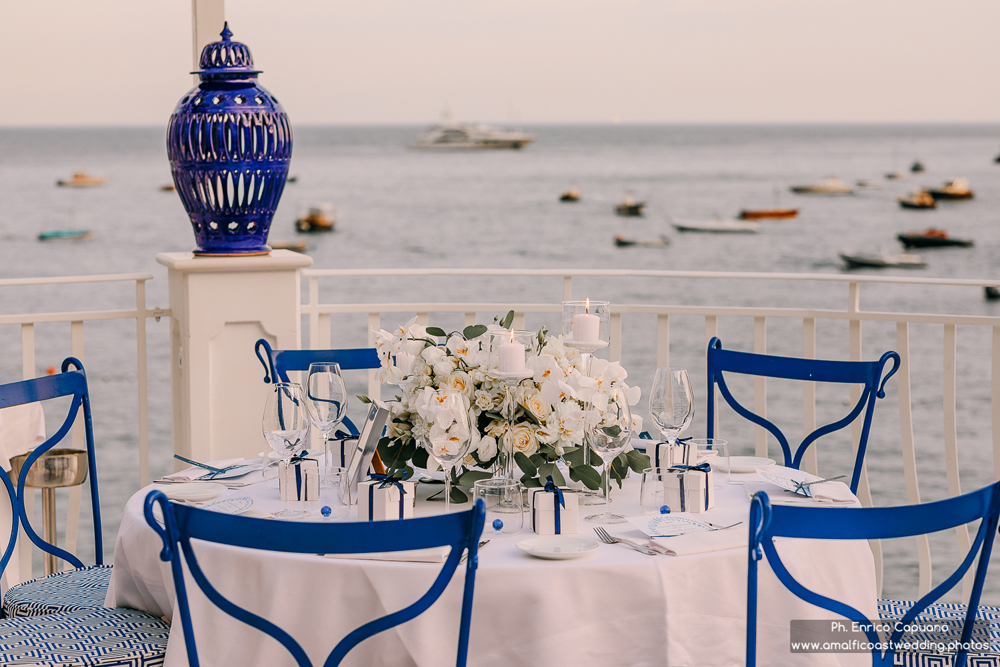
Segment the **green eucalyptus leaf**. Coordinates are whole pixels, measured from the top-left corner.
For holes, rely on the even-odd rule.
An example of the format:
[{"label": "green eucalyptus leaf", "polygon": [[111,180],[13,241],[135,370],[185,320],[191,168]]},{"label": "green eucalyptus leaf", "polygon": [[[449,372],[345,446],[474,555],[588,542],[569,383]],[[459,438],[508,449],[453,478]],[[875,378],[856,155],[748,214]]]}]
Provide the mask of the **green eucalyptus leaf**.
[{"label": "green eucalyptus leaf", "polygon": [[499,325],[506,329],[510,329],[513,322],[514,316],[514,310],[511,310],[500,320]]},{"label": "green eucalyptus leaf", "polygon": [[487,332],[487,327],[484,325],[480,325],[472,325],[465,327],[462,333],[466,339],[472,339],[481,336]]},{"label": "green eucalyptus leaf", "polygon": [[356,397],[361,403],[368,404],[372,403],[372,401],[368,396],[359,394],[360,395],[356,395]]},{"label": "green eucalyptus leaf", "polygon": [[603,426],[601,430],[608,436],[612,438],[618,437],[622,430],[620,426],[616,425],[611,425],[613,426],[604,427]]},{"label": "green eucalyptus leaf", "polygon": [[434,336],[445,336],[448,334],[444,330],[438,327],[427,327],[426,330],[427,334]]},{"label": "green eucalyptus leaf", "polygon": [[555,474],[558,474],[558,470],[555,464],[547,462],[539,466],[538,467],[538,472],[539,478],[543,480],[549,476],[553,476],[554,479]]},{"label": "green eucalyptus leaf", "polygon": [[530,410],[523,406],[521,406],[525,416],[527,417],[529,421],[536,425],[541,425],[541,422]]},{"label": "green eucalyptus leaf", "polygon": [[473,486],[475,482],[484,479],[492,478],[492,473],[490,472],[478,470],[467,470],[457,479],[458,483],[467,486]]},{"label": "green eucalyptus leaf", "polygon": [[610,466],[611,478],[615,480],[620,488],[622,487],[622,481],[628,472],[628,466],[626,457],[624,453],[621,453],[615,458]]},{"label": "green eucalyptus leaf", "polygon": [[495,421],[505,421],[505,417],[504,417],[497,413],[493,412],[483,412],[490,420]]},{"label": "green eucalyptus leaf", "polygon": [[536,467],[546,463],[545,459],[541,455],[536,452],[529,457],[532,462]]},{"label": "green eucalyptus leaf", "polygon": [[578,476],[578,480],[582,482],[591,490],[595,490],[600,489],[602,477],[593,467],[585,465],[575,466],[570,470]]},{"label": "green eucalyptus leaf", "polygon": [[553,483],[557,486],[566,486],[566,481],[561,471],[558,467],[554,466],[554,470],[550,473],[553,479]]},{"label": "green eucalyptus leaf", "polygon": [[565,448],[563,458],[571,468],[584,465],[585,453],[585,448],[581,446],[582,447]]},{"label": "green eucalyptus leaf", "polygon": [[419,447],[414,453],[411,461],[414,466],[417,467],[426,469],[428,464],[429,458],[427,450]]},{"label": "green eucalyptus leaf", "polygon": [[651,467],[651,461],[649,456],[637,450],[631,450],[625,453],[629,469],[640,474],[645,470]]},{"label": "green eucalyptus leaf", "polygon": [[537,478],[533,478],[526,475],[520,479],[522,485],[526,488],[539,488],[543,486],[542,482]]},{"label": "green eucalyptus leaf", "polygon": [[468,495],[457,486],[452,486],[450,496],[451,502],[456,503],[466,503],[469,499]]},{"label": "green eucalyptus leaf", "polygon": [[537,473],[537,465],[527,456],[523,452],[517,451],[514,455],[514,461],[523,472],[530,477],[534,477]]}]

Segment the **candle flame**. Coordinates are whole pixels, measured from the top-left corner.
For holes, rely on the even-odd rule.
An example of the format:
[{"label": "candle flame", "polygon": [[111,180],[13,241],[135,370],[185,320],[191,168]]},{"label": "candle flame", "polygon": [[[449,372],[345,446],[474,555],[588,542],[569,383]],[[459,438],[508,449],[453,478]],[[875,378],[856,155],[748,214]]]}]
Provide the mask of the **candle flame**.
[{"label": "candle flame", "polygon": [[514,331],[515,330],[511,329],[510,334],[510,343],[513,344],[515,336],[514,335]]},{"label": "candle flame", "polygon": [[589,313],[589,296],[586,300],[585,305],[585,312],[588,313]]}]

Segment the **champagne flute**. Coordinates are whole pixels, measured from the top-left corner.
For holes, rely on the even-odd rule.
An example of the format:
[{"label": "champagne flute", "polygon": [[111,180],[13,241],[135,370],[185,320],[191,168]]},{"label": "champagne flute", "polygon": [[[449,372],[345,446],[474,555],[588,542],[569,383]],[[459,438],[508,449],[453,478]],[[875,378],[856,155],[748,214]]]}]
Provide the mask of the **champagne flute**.
[{"label": "champagne flute", "polygon": [[[303,450],[307,442],[310,425],[309,414],[301,386],[296,383],[274,382],[271,388],[265,407],[262,423],[263,434],[270,448],[278,454],[287,466],[293,456]],[[275,514],[276,517],[287,518],[306,516],[309,512],[292,511],[290,501],[286,500],[285,509]]]},{"label": "champagne flute", "polygon": [[603,514],[597,514],[586,517],[587,521],[606,524],[622,523],[626,521],[624,517],[610,512],[609,478],[611,464],[616,457],[623,452],[630,442],[632,430],[632,415],[624,389],[615,386],[609,393],[606,409],[602,410],[591,405],[590,413],[585,430],[585,438],[588,444],[604,463],[604,480],[605,510]]},{"label": "champagne flute", "polygon": [[427,435],[421,440],[421,444],[431,457],[440,464],[445,473],[445,513],[450,512],[451,471],[457,463],[464,459],[471,444],[471,424],[468,401],[464,394],[453,391],[441,391],[435,398],[435,407],[434,418]]},{"label": "champagne flute", "polygon": [[[324,465],[338,465],[330,459],[329,438],[334,429],[342,422],[346,412],[348,400],[347,392],[339,364],[331,362],[315,362],[310,364],[307,377],[306,396],[312,424],[322,431],[324,446]],[[340,461],[341,466],[348,462]]]},{"label": "champagne flute", "polygon": [[649,410],[651,418],[665,440],[671,444],[676,444],[677,437],[690,426],[694,415],[694,400],[687,371],[685,369],[657,368],[655,372],[652,389],[649,400]]}]

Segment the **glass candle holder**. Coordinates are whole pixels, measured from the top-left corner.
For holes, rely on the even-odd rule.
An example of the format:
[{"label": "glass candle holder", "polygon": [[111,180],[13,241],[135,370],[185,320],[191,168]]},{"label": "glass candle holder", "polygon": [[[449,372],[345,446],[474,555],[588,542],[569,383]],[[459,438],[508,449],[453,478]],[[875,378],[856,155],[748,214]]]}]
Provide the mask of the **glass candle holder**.
[{"label": "glass candle holder", "polygon": [[592,347],[592,351],[608,346],[610,339],[610,303],[606,301],[600,301],[587,299],[580,301],[566,301],[562,302],[561,332],[567,340],[567,344]]},{"label": "glass candle holder", "polygon": [[527,366],[527,360],[537,355],[538,338],[536,332],[521,330],[508,330],[504,331],[491,332],[488,337],[488,350],[487,373],[493,377],[500,378],[521,378],[530,377],[533,373]]}]

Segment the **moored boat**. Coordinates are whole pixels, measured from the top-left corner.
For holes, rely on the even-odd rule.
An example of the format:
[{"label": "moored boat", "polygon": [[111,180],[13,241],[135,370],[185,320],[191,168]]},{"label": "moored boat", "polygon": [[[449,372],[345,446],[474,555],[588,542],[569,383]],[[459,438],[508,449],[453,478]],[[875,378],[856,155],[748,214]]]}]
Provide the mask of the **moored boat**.
[{"label": "moored boat", "polygon": [[577,202],[580,198],[580,192],[577,188],[572,188],[572,189],[562,192],[560,196],[560,201],[565,202]]},{"label": "moored boat", "polygon": [[925,268],[926,264],[918,255],[906,253],[891,254],[883,250],[875,254],[851,253],[839,253],[840,258],[847,264],[847,268]]},{"label": "moored boat", "polygon": [[75,172],[71,179],[61,179],[56,181],[58,186],[75,187],[90,187],[103,185],[107,182],[107,178],[92,175],[82,172]]},{"label": "moored boat", "polygon": [[615,206],[615,213],[620,216],[642,216],[646,202],[642,201],[640,202],[634,201],[631,195],[626,195],[625,199]]},{"label": "moored boat", "polygon": [[297,231],[309,233],[334,231],[337,218],[337,214],[333,209],[331,205],[323,203],[310,206],[305,214],[300,216],[297,220],[295,224]]},{"label": "moored boat", "polygon": [[950,236],[947,231],[935,228],[929,228],[921,232],[912,231],[898,234],[897,237],[906,247],[945,247],[949,246],[966,247],[970,247],[974,245],[974,241],[967,239],[958,239]]},{"label": "moored boat", "polygon": [[620,234],[615,236],[615,246],[620,247],[647,246],[654,247],[661,247],[669,245],[670,242],[668,237],[662,235],[654,239],[630,239]]},{"label": "moored boat", "polygon": [[728,220],[720,220],[716,219],[704,221],[686,220],[672,218],[672,224],[678,231],[687,232],[728,233],[755,233],[759,232],[759,223],[752,221]]},{"label": "moored boat", "polygon": [[936,200],[927,190],[924,189],[913,192],[905,197],[898,197],[897,200],[901,207],[911,209],[932,209],[936,208]]},{"label": "moored boat", "polygon": [[743,220],[776,219],[789,219],[797,217],[799,209],[765,209],[753,210],[743,209],[740,213],[739,218]]},{"label": "moored boat", "polygon": [[44,241],[47,240],[83,240],[92,238],[92,233],[88,230],[53,230],[40,232],[37,239]]},{"label": "moored boat", "polygon": [[885,178],[888,180],[894,180],[905,179],[909,175],[903,172],[895,171],[891,172],[885,174]]},{"label": "moored boat", "polygon": [[165,192],[172,192],[176,191],[176,189],[175,185],[171,183],[172,184],[165,184],[160,186],[159,190]]},{"label": "moored boat", "polygon": [[925,171],[925,167],[919,160],[915,160],[910,167],[910,171],[913,173],[921,173]]},{"label": "moored boat", "polygon": [[828,177],[816,183],[795,186],[791,186],[790,189],[793,193],[802,194],[846,195],[854,193],[854,190],[849,184],[838,178],[832,177]]},{"label": "moored boat", "polygon": [[481,124],[469,124],[446,121],[440,125],[435,125],[418,135],[409,147],[417,149],[519,149],[534,141],[535,135],[513,130],[504,130]]},{"label": "moored boat", "polygon": [[297,252],[305,252],[308,247],[306,241],[289,241],[279,240],[277,241],[269,241],[268,245],[270,245],[273,250],[284,249],[291,250]]},{"label": "moored boat", "polygon": [[947,200],[957,200],[970,199],[974,197],[974,193],[969,187],[968,178],[961,177],[946,182],[943,187],[927,190],[930,195],[936,199]]}]

